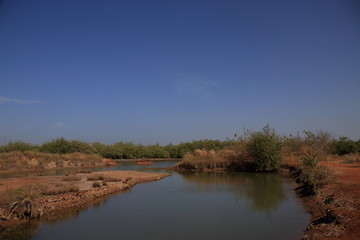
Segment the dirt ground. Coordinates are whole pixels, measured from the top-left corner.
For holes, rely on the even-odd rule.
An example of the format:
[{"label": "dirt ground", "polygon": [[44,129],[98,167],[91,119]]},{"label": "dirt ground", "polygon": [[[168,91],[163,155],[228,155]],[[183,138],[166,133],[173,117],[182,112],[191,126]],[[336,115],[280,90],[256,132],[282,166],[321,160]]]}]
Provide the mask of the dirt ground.
[{"label": "dirt ground", "polygon": [[[77,208],[89,204],[109,195],[126,190],[139,183],[159,180],[170,175],[165,173],[152,173],[129,171],[103,171],[105,172],[83,173],[79,173],[67,176],[40,176],[27,178],[5,179],[0,179],[0,192],[2,203],[2,208],[0,208],[0,230],[5,229],[15,224],[24,223],[29,220],[25,218],[21,219],[15,215],[9,215],[8,209],[4,203],[7,194],[11,193],[13,190],[21,188],[26,190],[30,195],[36,196],[33,201],[42,208],[43,212],[42,218],[46,219],[48,217],[64,210]],[[43,194],[51,192],[50,194]],[[75,191],[70,189],[76,189]]]},{"label": "dirt ground", "polygon": [[304,235],[304,239],[323,240],[327,239],[336,240],[351,240],[360,239],[360,167],[360,163],[346,163],[346,161],[339,160],[334,162],[327,162],[323,164],[335,171],[336,179],[334,183],[327,185],[320,189],[318,195],[304,198],[305,205],[312,214],[312,222]]}]

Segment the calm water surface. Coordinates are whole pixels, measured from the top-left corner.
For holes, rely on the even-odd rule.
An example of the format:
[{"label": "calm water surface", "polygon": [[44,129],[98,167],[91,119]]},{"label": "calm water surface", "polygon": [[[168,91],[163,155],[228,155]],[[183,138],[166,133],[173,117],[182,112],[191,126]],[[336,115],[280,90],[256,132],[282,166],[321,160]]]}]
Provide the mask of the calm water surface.
[{"label": "calm water surface", "polygon": [[[306,227],[310,216],[305,212],[300,200],[296,198],[291,183],[279,175],[271,174],[239,173],[192,173],[180,174],[172,172],[171,176],[156,182],[144,183],[137,185],[125,193],[114,195],[84,210],[66,213],[62,216],[56,216],[53,221],[36,226],[31,224],[23,229],[27,239],[40,240],[89,239],[162,240],[173,240],[194,239],[198,240],[241,239],[251,240],[270,239],[283,240],[300,239],[303,231]],[[139,170],[139,166],[125,164],[112,169]],[[165,167],[174,163],[162,162],[157,164]]]}]

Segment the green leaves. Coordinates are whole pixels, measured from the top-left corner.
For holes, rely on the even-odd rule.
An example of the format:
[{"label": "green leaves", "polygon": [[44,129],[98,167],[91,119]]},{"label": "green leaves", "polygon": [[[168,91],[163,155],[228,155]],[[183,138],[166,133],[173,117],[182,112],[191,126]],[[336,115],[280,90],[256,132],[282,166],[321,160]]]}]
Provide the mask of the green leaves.
[{"label": "green leaves", "polygon": [[254,163],[255,171],[274,171],[279,169],[282,161],[281,150],[282,145],[280,137],[275,133],[274,129],[271,129],[268,124],[262,130],[262,131],[250,133],[249,142],[247,146],[250,155],[253,159]]}]

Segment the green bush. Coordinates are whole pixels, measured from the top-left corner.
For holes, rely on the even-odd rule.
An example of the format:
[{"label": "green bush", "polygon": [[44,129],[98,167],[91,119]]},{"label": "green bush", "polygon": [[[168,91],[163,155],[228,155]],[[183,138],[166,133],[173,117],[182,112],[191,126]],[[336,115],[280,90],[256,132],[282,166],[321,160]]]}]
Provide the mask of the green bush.
[{"label": "green bush", "polygon": [[341,155],[353,153],[359,152],[360,148],[360,146],[354,141],[346,137],[342,137],[337,141],[336,141],[334,145],[335,149],[335,153]]},{"label": "green bush", "polygon": [[267,125],[261,131],[257,132],[249,133],[249,141],[247,147],[249,153],[253,160],[255,171],[274,171],[279,169],[282,161],[281,149],[282,145],[280,137],[275,133],[274,129],[272,129]]},{"label": "green bush", "polygon": [[57,139],[50,141],[52,142],[44,143],[41,147],[41,151],[44,152],[49,153],[66,154],[78,152],[88,154],[92,154],[97,153],[96,149],[92,146],[87,143],[76,140],[70,141],[62,137]]},{"label": "green bush", "polygon": [[32,151],[36,149],[36,146],[33,145],[29,143],[26,143],[19,141],[15,142],[10,142],[6,145],[2,146],[0,146],[0,153],[3,152],[11,152],[15,151],[17,152]]}]

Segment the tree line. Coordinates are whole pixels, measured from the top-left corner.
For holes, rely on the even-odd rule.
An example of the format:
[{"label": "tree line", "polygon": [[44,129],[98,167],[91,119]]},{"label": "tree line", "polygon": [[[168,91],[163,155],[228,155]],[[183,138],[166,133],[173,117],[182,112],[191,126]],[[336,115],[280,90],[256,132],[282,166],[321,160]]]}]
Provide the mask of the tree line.
[{"label": "tree line", "polygon": [[[230,147],[235,144],[239,144],[244,140],[243,136],[239,137],[235,136],[235,139],[228,139],[223,141],[219,140],[211,140],[207,139],[181,143],[176,145],[170,144],[163,146],[158,144],[150,145],[134,144],[130,142],[117,142],[113,144],[106,145],[99,142],[90,143],[77,140],[68,140],[62,137],[37,145],[20,141],[10,142],[0,147],[0,153],[17,151],[19,152],[30,151],[61,154],[66,154],[78,152],[88,154],[96,154],[105,158],[118,159],[156,158],[183,158],[187,152],[193,152],[198,149],[219,151]],[[360,139],[356,141],[346,137],[341,137],[337,139],[332,138],[328,133],[321,131],[315,134],[309,131],[304,131],[305,137],[291,136],[279,138],[282,146],[288,149],[301,147],[305,143],[311,141],[326,141],[325,145],[328,152],[335,154],[341,155],[360,152]]]},{"label": "tree line", "polygon": [[224,148],[226,144],[226,141],[214,140],[201,140],[189,142],[184,142],[176,145],[170,144],[163,146],[158,144],[150,145],[134,144],[130,142],[118,142],[108,145],[97,142],[91,143],[75,140],[68,140],[62,137],[39,145],[18,141],[9,143],[0,147],[0,152],[11,152],[16,151],[20,152],[31,151],[48,153],[65,154],[74,153],[76,152],[88,154],[95,154],[100,155],[105,158],[118,159],[156,158],[182,158],[187,152],[191,152],[197,149],[209,149],[220,150]]}]

